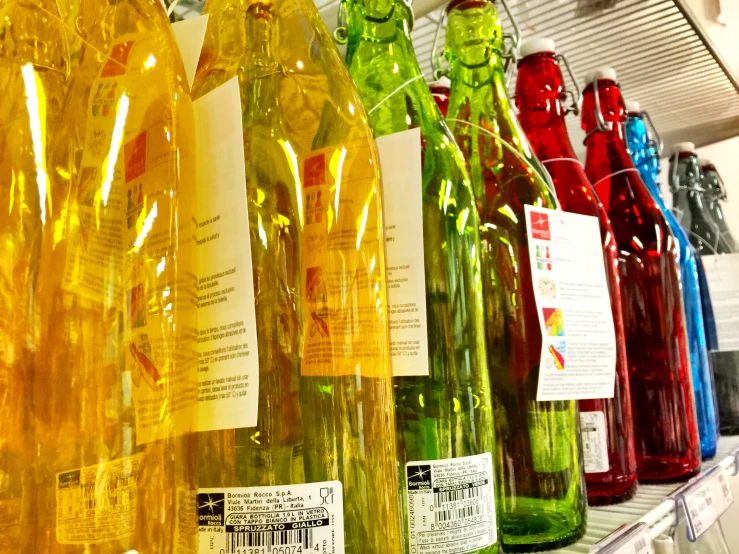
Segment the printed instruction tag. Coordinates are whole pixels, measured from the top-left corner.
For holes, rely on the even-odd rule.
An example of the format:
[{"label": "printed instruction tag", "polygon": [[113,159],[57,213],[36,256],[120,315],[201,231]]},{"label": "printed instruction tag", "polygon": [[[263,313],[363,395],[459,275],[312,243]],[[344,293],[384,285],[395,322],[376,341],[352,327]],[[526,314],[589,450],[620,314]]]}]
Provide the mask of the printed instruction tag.
[{"label": "printed instruction tag", "polygon": [[596,411],[594,412],[580,412],[581,430],[583,449],[585,473],[600,473],[607,472],[609,468],[608,448],[605,416],[602,411]]},{"label": "printed instruction tag", "polygon": [[284,554],[344,554],[343,491],[341,481],[331,481],[281,486],[214,489],[199,489],[197,496],[197,510],[199,529],[198,552],[218,554],[272,554],[278,552]]},{"label": "printed instruction tag", "polygon": [[703,260],[706,276],[708,282],[717,330],[719,347],[719,351],[739,351],[739,254],[726,254],[724,255],[715,255],[703,256]]},{"label": "printed instruction tag", "polygon": [[409,130],[380,137],[376,140],[382,173],[388,306],[391,360],[393,376],[428,376],[429,371],[423,231],[422,195],[421,136],[419,127]]},{"label": "printed instruction tag", "polygon": [[493,480],[492,457],[490,453],[465,457],[432,461],[414,461],[406,464],[406,494],[410,552],[420,554],[448,554],[475,551],[494,544],[497,540]]},{"label": "printed instruction tag", "polygon": [[655,552],[652,539],[647,525],[641,522],[639,522],[628,527],[621,531],[617,531],[599,543],[591,546],[590,550],[590,554],[654,554]]},{"label": "printed instruction tag", "polygon": [[135,528],[138,491],[138,479],[143,454],[137,454],[132,456],[56,474],[56,538],[60,544],[95,544],[123,538],[132,534]]},{"label": "printed instruction tag", "polygon": [[684,492],[679,495],[683,502],[688,523],[688,537],[694,541],[716,522],[720,517],[733,503],[733,495],[723,468],[719,468],[707,477],[688,487]]},{"label": "printed instruction tag", "polygon": [[606,277],[598,218],[525,205],[525,210],[533,288],[543,341],[537,395],[537,401],[569,400],[612,398],[614,394],[616,361],[616,338]]},{"label": "printed instruction tag", "polygon": [[208,14],[198,16],[186,19],[173,23],[171,28],[181,55],[185,72],[188,82],[188,87],[191,88],[193,83],[207,28],[208,18]]},{"label": "printed instruction tag", "polygon": [[195,130],[197,138],[197,208],[198,346],[198,431],[252,427],[257,424],[257,413],[259,374],[254,288],[247,203],[243,138],[238,78],[234,78],[194,102]]}]

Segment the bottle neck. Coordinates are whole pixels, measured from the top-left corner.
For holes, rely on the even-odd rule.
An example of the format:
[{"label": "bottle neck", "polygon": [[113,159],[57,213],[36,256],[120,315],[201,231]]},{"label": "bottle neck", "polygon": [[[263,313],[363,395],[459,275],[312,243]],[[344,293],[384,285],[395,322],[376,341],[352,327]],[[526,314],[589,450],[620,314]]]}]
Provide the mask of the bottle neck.
[{"label": "bottle neck", "polygon": [[554,53],[543,52],[528,56],[519,62],[516,89],[516,104],[519,110],[519,120],[538,158],[543,161],[556,158],[577,159],[568,134],[565,119],[567,109],[564,104],[566,97],[563,77]]}]

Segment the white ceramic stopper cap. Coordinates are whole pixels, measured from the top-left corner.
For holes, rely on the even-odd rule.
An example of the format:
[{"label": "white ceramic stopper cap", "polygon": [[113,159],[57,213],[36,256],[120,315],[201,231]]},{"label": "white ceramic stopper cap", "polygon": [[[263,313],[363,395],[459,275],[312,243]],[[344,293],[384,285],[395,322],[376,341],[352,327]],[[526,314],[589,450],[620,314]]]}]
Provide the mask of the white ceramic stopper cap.
[{"label": "white ceramic stopper cap", "polygon": [[542,52],[550,52],[555,53],[555,43],[552,39],[537,37],[533,37],[524,40],[521,44],[520,49],[520,55],[522,58]]},{"label": "white ceramic stopper cap", "polygon": [[627,112],[630,113],[640,113],[641,111],[640,103],[637,101],[629,100],[625,100],[625,107]]},{"label": "white ceramic stopper cap", "polygon": [[695,144],[691,142],[681,142],[673,145],[672,150],[673,153],[688,152],[695,153]]},{"label": "white ceramic stopper cap", "polygon": [[617,75],[616,70],[610,67],[602,67],[593,70],[587,73],[585,77],[585,85],[589,84],[596,80],[604,79],[606,80],[617,81]]},{"label": "white ceramic stopper cap", "polygon": [[448,88],[450,88],[451,84],[451,82],[449,78],[445,76],[442,76],[434,83],[433,84]]},{"label": "white ceramic stopper cap", "polygon": [[708,159],[704,158],[699,158],[698,163],[699,161],[699,165],[703,166],[712,164],[710,163],[712,162]]}]

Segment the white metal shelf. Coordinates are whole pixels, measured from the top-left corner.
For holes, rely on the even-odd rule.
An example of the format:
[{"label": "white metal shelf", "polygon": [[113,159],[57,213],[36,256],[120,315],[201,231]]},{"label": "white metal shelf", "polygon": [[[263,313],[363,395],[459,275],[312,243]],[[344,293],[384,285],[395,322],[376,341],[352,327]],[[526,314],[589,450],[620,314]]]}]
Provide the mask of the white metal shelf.
[{"label": "white metal shelf", "polygon": [[[584,554],[589,552],[590,547],[606,537],[622,525],[643,522],[649,525],[652,539],[669,531],[676,522],[675,501],[671,496],[679,489],[685,486],[685,482],[666,485],[640,485],[634,498],[626,502],[615,505],[588,509],[588,524],[585,536],[575,544],[553,552],[560,554]],[[719,464],[728,475],[734,475],[736,458],[733,454],[739,447],[739,436],[720,437],[716,457],[703,463],[701,475],[694,478],[691,482],[702,478],[708,471]]]}]

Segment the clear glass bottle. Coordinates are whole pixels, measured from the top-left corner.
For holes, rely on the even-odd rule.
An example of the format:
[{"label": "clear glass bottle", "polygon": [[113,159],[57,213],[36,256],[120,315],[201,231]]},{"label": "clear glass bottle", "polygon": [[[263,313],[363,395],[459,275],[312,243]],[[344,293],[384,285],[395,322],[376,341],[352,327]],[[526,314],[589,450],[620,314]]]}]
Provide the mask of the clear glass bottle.
[{"label": "clear glass bottle", "polygon": [[49,149],[49,185],[41,257],[38,292],[41,328],[37,370],[34,376],[36,506],[39,513],[32,531],[36,552],[61,553],[147,551],[153,552],[194,551],[194,543],[180,540],[178,522],[181,505],[186,510],[193,484],[196,365],[194,252],[192,208],[194,201],[194,128],[192,107],[180,56],[161,4],[152,0],[121,0],[114,3],[99,3],[95,27],[85,41],[79,63],[72,73],[60,122]]},{"label": "clear glass bottle", "polygon": [[719,231],[724,241],[732,252],[737,252],[737,243],[732,235],[720,204],[728,199],[723,181],[715,166],[707,160],[699,160],[702,175],[701,184],[707,203],[707,207],[715,224],[719,227]]},{"label": "clear glass bottle", "polygon": [[712,371],[709,362],[708,346],[706,338],[702,296],[699,280],[697,256],[688,238],[672,212],[667,208],[661,193],[659,182],[655,180],[653,147],[645,123],[643,113],[639,110],[629,113],[625,127],[627,143],[631,157],[651,195],[664,217],[677,243],[682,284],[682,295],[685,312],[690,356],[690,364],[696,404],[696,410],[701,443],[701,451],[703,459],[709,459],[716,455],[718,429]]},{"label": "clear glass bottle", "polygon": [[606,68],[594,71],[586,80],[581,121],[586,137],[587,154],[586,172],[610,218],[619,251],[622,303],[628,355],[639,482],[670,482],[689,478],[700,471],[701,456],[694,401],[685,318],[682,302],[677,246],[664,216],[657,206],[629,156],[625,140],[626,113],[614,69]]},{"label": "clear glass bottle", "polygon": [[34,535],[28,527],[38,516],[35,504],[32,468],[33,436],[33,378],[39,344],[37,285],[42,234],[49,223],[47,201],[50,167],[46,160],[49,142],[58,130],[59,118],[64,100],[65,82],[69,68],[66,44],[56,5],[52,0],[27,3],[12,0],[0,4],[0,180],[0,273],[0,428],[0,553],[7,554],[32,551]]},{"label": "clear glass bottle", "polygon": [[618,268],[617,246],[609,219],[572,148],[565,121],[567,93],[553,42],[545,39],[533,39],[521,47],[522,58],[518,63],[518,79],[516,85],[516,104],[519,110],[519,119],[534,152],[550,173],[562,210],[598,218],[603,245],[603,254],[617,344],[614,398],[582,400],[578,402],[581,413],[602,413],[606,426],[608,468],[604,471],[599,467],[590,470],[586,463],[585,474],[589,504],[594,505],[611,504],[627,500],[635,494],[637,484],[631,400]]},{"label": "clear glass bottle", "polygon": [[451,92],[447,121],[468,162],[480,216],[488,362],[493,384],[499,480],[502,495],[500,520],[503,547],[507,553],[559,548],[574,542],[585,533],[587,505],[579,429],[579,416],[576,401],[537,402],[536,398],[542,342],[533,290],[525,218],[525,204],[556,209],[556,199],[542,175],[546,173],[537,162],[515,116],[506,94],[501,23],[493,2],[468,1],[449,4],[445,53],[450,63]]},{"label": "clear glass bottle", "polygon": [[269,487],[340,480],[343,488],[343,524],[346,553],[401,552],[401,542],[391,377],[388,351],[380,178],[374,143],[359,96],[313,3],[306,0],[210,0],[205,10],[209,17],[207,34],[193,88],[196,98],[238,76],[243,118],[246,185],[254,276],[259,364],[258,427],[199,433],[199,487]]},{"label": "clear glass bottle", "polygon": [[[413,551],[417,529],[409,521],[406,468],[418,467],[411,463],[457,459],[495,453],[490,383],[485,356],[484,328],[477,213],[464,161],[422,77],[410,38],[413,14],[407,3],[400,0],[346,0],[348,30],[347,63],[369,113],[370,123],[376,138],[420,127],[421,149],[423,239],[428,337],[429,376],[398,377],[394,379],[398,437],[398,458],[405,491],[402,496],[406,529],[405,552]],[[474,518],[453,518],[453,523],[466,525],[465,532],[447,538],[458,550],[475,533]],[[444,510],[462,507],[458,502],[442,502],[437,499],[435,509]],[[470,551],[489,553],[498,552],[497,539],[492,545]]]}]

